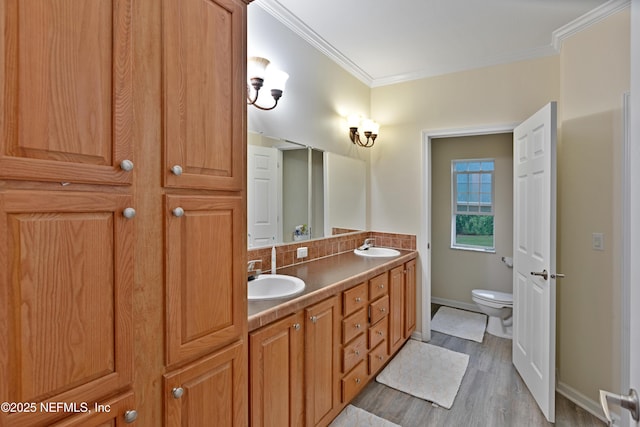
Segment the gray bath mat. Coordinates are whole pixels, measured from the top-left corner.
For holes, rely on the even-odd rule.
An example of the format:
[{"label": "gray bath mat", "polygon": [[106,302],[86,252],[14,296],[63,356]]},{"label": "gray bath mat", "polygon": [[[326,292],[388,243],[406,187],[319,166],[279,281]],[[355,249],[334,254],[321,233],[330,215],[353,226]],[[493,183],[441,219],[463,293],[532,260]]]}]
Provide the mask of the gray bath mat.
[{"label": "gray bath mat", "polygon": [[425,400],[433,402],[445,408],[450,409],[456,396],[468,365],[469,355],[452,351],[447,349],[410,339],[405,345],[376,378],[378,382]]},{"label": "gray bath mat", "polygon": [[487,321],[487,315],[443,306],[438,309],[432,320],[431,325],[431,330],[473,341],[482,343]]},{"label": "gray bath mat", "polygon": [[361,409],[352,405],[348,405],[329,426],[332,427],[400,427],[400,426]]}]

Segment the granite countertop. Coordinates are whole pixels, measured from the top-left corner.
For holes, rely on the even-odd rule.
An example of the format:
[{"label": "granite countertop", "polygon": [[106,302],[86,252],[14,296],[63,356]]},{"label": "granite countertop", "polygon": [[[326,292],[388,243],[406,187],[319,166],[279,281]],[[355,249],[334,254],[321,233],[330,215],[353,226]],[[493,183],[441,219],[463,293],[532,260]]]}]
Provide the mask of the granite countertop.
[{"label": "granite countertop", "polygon": [[277,273],[298,277],[306,283],[305,291],[289,298],[260,301],[248,301],[248,326],[249,332],[286,316],[341,292],[406,262],[417,257],[417,251],[409,250],[399,250],[401,255],[391,258],[374,258],[358,256],[351,251],[278,269]]}]

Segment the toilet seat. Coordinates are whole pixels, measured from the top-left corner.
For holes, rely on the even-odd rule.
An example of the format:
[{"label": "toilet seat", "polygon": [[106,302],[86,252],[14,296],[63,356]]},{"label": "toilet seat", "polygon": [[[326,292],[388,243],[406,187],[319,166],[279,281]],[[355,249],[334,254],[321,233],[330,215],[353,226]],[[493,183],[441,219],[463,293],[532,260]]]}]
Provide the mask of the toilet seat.
[{"label": "toilet seat", "polygon": [[478,289],[473,289],[471,295],[479,300],[492,304],[490,305],[498,305],[507,307],[509,306],[513,306],[513,294],[498,291]]}]

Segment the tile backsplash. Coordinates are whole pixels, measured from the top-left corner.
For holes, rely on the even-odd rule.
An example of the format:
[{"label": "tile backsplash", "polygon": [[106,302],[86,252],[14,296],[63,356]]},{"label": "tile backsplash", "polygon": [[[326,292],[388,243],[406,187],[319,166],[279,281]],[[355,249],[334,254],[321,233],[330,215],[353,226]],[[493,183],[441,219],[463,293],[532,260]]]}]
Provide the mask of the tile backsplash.
[{"label": "tile backsplash", "polygon": [[[316,259],[354,250],[363,243],[365,238],[374,238],[376,246],[390,247],[398,249],[416,250],[416,235],[387,233],[371,231],[363,231],[346,234],[339,234],[325,238],[277,245],[276,248],[277,268],[280,268]],[[271,270],[271,247],[264,248],[254,249],[248,249],[248,260],[261,260],[263,273]],[[301,259],[296,259],[296,252],[299,247],[308,247],[308,256]]]}]

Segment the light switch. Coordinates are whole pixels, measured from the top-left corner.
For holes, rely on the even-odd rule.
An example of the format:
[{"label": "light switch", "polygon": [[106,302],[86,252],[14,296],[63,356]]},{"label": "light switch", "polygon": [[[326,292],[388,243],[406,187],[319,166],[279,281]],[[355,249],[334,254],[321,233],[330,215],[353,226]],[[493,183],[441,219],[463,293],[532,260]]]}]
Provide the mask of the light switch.
[{"label": "light switch", "polygon": [[592,248],[595,250],[604,251],[604,237],[603,233],[592,233]]}]

